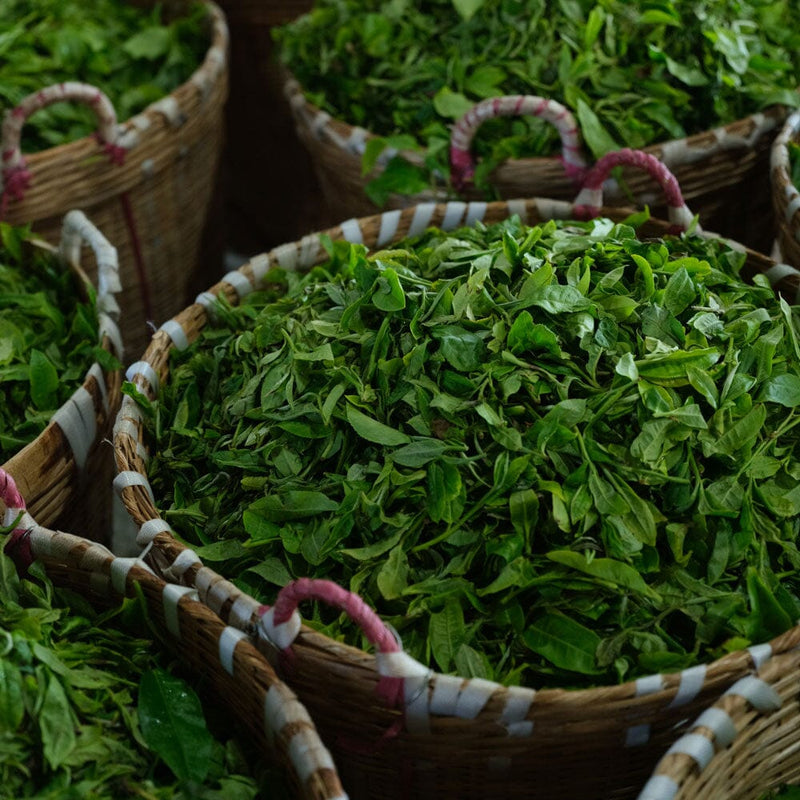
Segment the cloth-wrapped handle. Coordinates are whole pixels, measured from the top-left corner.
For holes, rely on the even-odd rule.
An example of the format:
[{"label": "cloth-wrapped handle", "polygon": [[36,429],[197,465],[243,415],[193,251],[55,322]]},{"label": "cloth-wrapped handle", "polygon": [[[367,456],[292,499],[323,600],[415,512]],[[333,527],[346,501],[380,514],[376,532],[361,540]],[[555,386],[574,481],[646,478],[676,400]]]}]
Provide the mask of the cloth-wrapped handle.
[{"label": "cloth-wrapped handle", "polygon": [[562,156],[565,172],[576,184],[580,183],[587,170],[587,162],[582,151],[577,123],[568,108],[553,100],[531,95],[512,95],[487,99],[477,104],[458,121],[452,130],[450,154],[452,183],[459,192],[472,180],[475,170],[475,164],[471,151],[472,140],[481,124],[487,119],[504,116],[534,116],[549,122],[558,130],[562,145]]},{"label": "cloth-wrapped handle", "polygon": [[666,199],[670,222],[681,230],[687,230],[695,217],[685,204],[678,181],[666,165],[653,156],[642,151],[625,148],[607,154],[599,159],[587,173],[583,181],[581,190],[574,203],[575,215],[580,218],[589,218],[596,216],[603,204],[603,184],[615,167],[622,166],[634,167],[647,171],[661,187]]},{"label": "cloth-wrapped handle", "polygon": [[97,304],[99,313],[106,315],[115,322],[119,319],[120,310],[114,295],[122,290],[119,274],[119,263],[117,251],[100,231],[91,222],[82,211],[72,210],[64,218],[59,249],[60,256],[69,263],[77,264],[80,260],[80,252],[83,244],[88,245],[94,253],[97,266],[98,279],[97,288]]},{"label": "cloth-wrapped handle", "polygon": [[80,102],[90,107],[97,117],[98,125],[97,136],[113,163],[122,163],[126,151],[118,142],[120,133],[115,110],[109,98],[99,89],[88,84],[77,82],[65,82],[44,88],[25,97],[19,105],[5,113],[0,131],[0,164],[2,168],[0,179],[0,192],[12,195],[14,199],[21,200],[30,181],[25,159],[21,151],[21,133],[27,119],[38,110],[57,102]]}]

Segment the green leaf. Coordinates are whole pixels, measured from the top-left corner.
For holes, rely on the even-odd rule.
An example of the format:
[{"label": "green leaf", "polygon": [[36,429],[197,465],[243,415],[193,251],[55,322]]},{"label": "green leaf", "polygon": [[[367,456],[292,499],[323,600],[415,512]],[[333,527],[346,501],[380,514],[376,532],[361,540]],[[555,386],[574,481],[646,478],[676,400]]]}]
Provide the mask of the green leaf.
[{"label": "green leaf", "polygon": [[763,384],[759,399],[760,402],[770,402],[779,404],[788,408],[793,408],[800,405],[800,375],[794,374],[785,374],[775,376],[769,379]]},{"label": "green leaf", "polygon": [[53,409],[56,405],[56,395],[59,385],[59,376],[55,368],[46,355],[37,349],[32,349],[30,355],[30,386],[31,398],[35,406],[40,409]]},{"label": "green leaf", "polygon": [[559,668],[569,671],[588,675],[597,674],[603,671],[597,666],[596,653],[601,640],[595,633],[567,616],[557,612],[551,612],[538,617],[526,630],[522,638],[527,647],[545,658]]},{"label": "green leaf", "polygon": [[449,119],[458,120],[472,108],[475,103],[462,94],[451,90],[451,89],[444,85],[434,96],[432,102],[434,108],[439,115]]},{"label": "green leaf", "polygon": [[38,719],[44,757],[52,769],[56,769],[66,761],[76,745],[76,724],[71,713],[69,701],[59,680],[55,675],[50,675]]},{"label": "green leaf", "polygon": [[447,448],[445,443],[436,439],[428,438],[414,441],[393,451],[392,460],[396,463],[406,467],[419,468],[436,459],[444,453]]},{"label": "green leaf", "polygon": [[595,159],[599,158],[608,153],[619,149],[619,145],[603,124],[597,115],[582,98],[578,100],[576,112],[581,134]]},{"label": "green leaf", "polygon": [[346,417],[348,422],[359,436],[368,441],[387,446],[405,445],[412,443],[409,436],[374,419],[361,412],[352,405],[347,405],[346,410]]},{"label": "green leaf", "polygon": [[385,599],[393,600],[399,597],[408,585],[408,579],[409,566],[407,557],[402,547],[398,545],[391,550],[387,559],[379,571],[377,577],[378,588]]},{"label": "green leaf", "polygon": [[138,712],[141,730],[147,745],[159,755],[180,780],[202,782],[208,773],[213,740],[207,728],[199,698],[187,683],[162,669],[153,669],[143,673],[139,689]]},{"label": "green leaf", "polygon": [[483,360],[486,349],[482,339],[476,334],[460,326],[454,325],[446,325],[432,331],[433,337],[439,341],[441,354],[453,368],[462,372],[468,372],[479,369]]},{"label": "green leaf", "polygon": [[25,715],[25,709],[23,697],[22,674],[16,665],[0,656],[0,735],[13,734],[19,727]]},{"label": "green leaf", "polygon": [[450,598],[442,611],[431,613],[429,624],[429,637],[431,652],[441,671],[446,672],[450,671],[455,660],[456,654],[464,641],[465,627],[463,611],[458,600]]},{"label": "green leaf", "polygon": [[601,558],[594,558],[588,561],[584,554],[573,551],[559,550],[547,552],[546,557],[550,560],[579,571],[590,576],[625,588],[641,594],[650,595],[654,594],[653,590],[649,588],[640,574],[632,567],[615,559]]},{"label": "green leaf", "polygon": [[171,36],[168,28],[161,26],[152,26],[144,29],[135,34],[126,41],[123,46],[124,51],[134,58],[143,58],[151,61],[159,58],[167,53],[171,45]]}]

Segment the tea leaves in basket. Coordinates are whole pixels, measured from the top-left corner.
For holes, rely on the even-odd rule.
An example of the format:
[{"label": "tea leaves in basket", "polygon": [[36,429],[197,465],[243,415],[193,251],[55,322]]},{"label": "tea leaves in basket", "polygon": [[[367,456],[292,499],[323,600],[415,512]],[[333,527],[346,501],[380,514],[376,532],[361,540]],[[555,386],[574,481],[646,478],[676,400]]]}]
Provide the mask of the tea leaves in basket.
[{"label": "tea leaves in basket", "polygon": [[[200,4],[192,4],[186,16],[167,21],[158,3],[149,11],[119,0],[97,0],[74,2],[59,0],[5,0],[0,7],[0,110],[14,108],[25,96],[48,86],[66,81],[81,81],[98,87],[111,99],[120,121],[124,121],[166,95],[186,80],[199,65],[208,46],[208,36],[205,24],[206,13]],[[62,103],[40,110],[27,122],[23,132],[23,152],[34,152],[90,135],[96,129],[96,119],[87,108]]]},{"label": "tea leaves in basket", "polygon": [[[435,231],[368,256],[362,246],[328,242],[332,259],[306,276],[274,271],[269,290],[250,295],[240,307],[218,306],[216,320],[188,350],[173,354],[172,372],[156,403],[146,405],[154,453],[148,473],[162,513],[178,534],[242,587],[269,603],[277,585],[301,576],[328,577],[362,595],[399,632],[405,649],[423,662],[511,682],[558,686],[606,682],[708,660],[720,652],[769,638],[800,616],[797,537],[800,509],[796,391],[800,374],[795,317],[760,276],[753,286],[736,277],[745,255],[698,236],[640,242],[631,226],[606,220],[526,226],[516,221],[447,233]],[[336,637],[358,641],[342,621],[318,609],[312,622]]]},{"label": "tea leaves in basket", "polygon": [[[132,599],[117,609],[99,614],[75,594],[55,590],[46,575],[34,564],[30,579],[20,580],[12,562],[0,552],[0,798],[75,798],[141,797],[151,800],[221,800],[226,797],[241,800],[272,796],[264,779],[254,780],[237,743],[224,737],[211,738],[197,695],[184,679],[165,671],[170,661],[147,640],[121,630],[143,631],[140,610]],[[151,722],[168,714],[175,723],[169,726],[170,748],[149,732]],[[191,769],[169,757],[178,747],[191,754],[196,766]],[[170,690],[154,697],[152,683]],[[202,757],[202,775],[195,762]]]},{"label": "tea leaves in basket", "polygon": [[45,427],[55,412],[81,384],[88,369],[96,360],[105,368],[113,368],[117,361],[98,344],[98,324],[93,289],[86,285],[87,300],[81,299],[79,282],[74,274],[51,252],[32,246],[22,246],[30,238],[27,230],[0,223],[0,234],[3,246],[0,250],[0,380],[3,401],[0,405],[0,462],[4,461],[37,436]]},{"label": "tea leaves in basket", "polygon": [[[682,0],[653,3],[525,0],[437,0],[421,5],[401,0],[321,0],[310,13],[276,31],[283,58],[311,102],[337,118],[381,136],[410,135],[426,150],[423,164],[401,166],[397,155],[370,185],[370,197],[380,204],[391,192],[412,193],[448,174],[449,126],[479,100],[505,94],[533,94],[557,99],[577,114],[586,143],[596,157],[622,146],[637,148],[694,134],[741,118],[777,102],[795,107],[800,41],[791,0],[768,3],[733,0],[694,2]],[[481,160],[477,180],[486,182],[491,170],[506,159],[554,154],[559,147],[554,129],[531,120],[489,120],[482,125],[474,143]]]}]

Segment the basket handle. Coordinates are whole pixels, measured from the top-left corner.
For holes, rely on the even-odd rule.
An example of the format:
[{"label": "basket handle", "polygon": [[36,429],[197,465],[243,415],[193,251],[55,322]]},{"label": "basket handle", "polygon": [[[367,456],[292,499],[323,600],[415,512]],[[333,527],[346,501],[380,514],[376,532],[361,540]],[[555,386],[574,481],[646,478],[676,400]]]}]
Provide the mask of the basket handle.
[{"label": "basket handle", "polygon": [[4,200],[9,195],[18,201],[22,200],[31,178],[20,145],[22,128],[29,117],[38,110],[57,102],[80,102],[90,107],[97,117],[98,124],[97,137],[112,162],[119,165],[123,162],[126,150],[119,143],[120,134],[115,110],[109,98],[99,89],[89,84],[77,82],[65,82],[49,86],[27,96],[14,108],[6,111],[0,130],[0,187]]},{"label": "basket handle", "polygon": [[[80,252],[83,244],[88,245],[94,253],[97,267],[97,303],[98,311],[106,315],[115,323],[119,319],[120,309],[114,295],[122,290],[119,272],[119,263],[117,251],[95,225],[80,210],[71,210],[64,216],[58,254],[69,263],[78,263],[80,259]],[[118,354],[122,356],[122,350],[117,338],[112,335],[112,339]]]},{"label": "basket handle", "polygon": [[532,95],[510,95],[487,99],[475,105],[456,123],[452,131],[450,152],[451,176],[454,187],[461,192],[473,178],[475,170],[475,162],[471,153],[471,143],[479,127],[485,120],[502,116],[534,116],[549,122],[558,130],[562,145],[562,158],[566,174],[579,185],[587,170],[587,163],[580,144],[580,136],[576,121],[570,110],[556,101]]},{"label": "basket handle", "polygon": [[280,590],[273,607],[262,606],[259,610],[260,618],[260,632],[278,647],[286,651],[299,633],[301,624],[297,608],[300,602],[307,600],[321,601],[345,612],[360,628],[367,639],[377,650],[378,670],[381,676],[376,689],[390,707],[396,707],[402,702],[403,688],[403,676],[410,675],[427,680],[429,671],[403,652],[396,638],[375,612],[357,595],[328,580],[320,579],[300,578],[288,584]]},{"label": "basket handle", "polygon": [[574,212],[577,218],[587,219],[596,216],[603,204],[603,184],[615,167],[622,166],[629,166],[638,168],[648,172],[663,190],[667,202],[669,220],[678,231],[686,231],[693,221],[694,216],[685,203],[677,179],[664,163],[646,152],[625,148],[607,154],[600,158],[586,174],[579,193],[574,202]]}]

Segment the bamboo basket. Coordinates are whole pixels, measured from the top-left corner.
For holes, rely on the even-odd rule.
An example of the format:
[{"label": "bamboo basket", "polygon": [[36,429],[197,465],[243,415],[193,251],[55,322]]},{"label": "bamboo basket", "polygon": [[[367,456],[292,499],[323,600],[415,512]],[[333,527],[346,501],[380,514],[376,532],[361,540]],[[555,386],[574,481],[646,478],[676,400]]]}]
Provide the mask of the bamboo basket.
[{"label": "bamboo basket", "polygon": [[[97,362],[88,369],[83,382],[66,404],[59,409],[43,432],[1,466],[12,475],[30,501],[31,510],[48,524],[78,521],[95,537],[107,530],[112,492],[102,490],[111,482],[113,469],[112,453],[107,441],[119,405],[121,377],[120,371],[104,371]],[[117,321],[120,312],[114,296],[120,288],[116,250],[80,211],[72,211],[64,218],[59,251],[43,242],[34,244],[57,255],[84,286],[90,281],[81,268],[81,246],[88,243],[93,253],[98,272],[97,301],[101,346],[120,359],[123,355]]]},{"label": "bamboo basket", "polygon": [[[296,136],[291,113],[282,88],[282,77],[275,56],[272,28],[286,23],[311,9],[311,0],[221,0],[220,4],[227,17],[231,35],[230,94],[226,110],[226,143],[223,160],[225,179],[229,189],[226,193],[226,221],[230,247],[239,252],[256,253],[325,225],[322,198],[309,155]],[[271,186],[282,186],[280,193],[264,189]]]},{"label": "bamboo basket", "polygon": [[[302,698],[333,750],[345,785],[353,798],[447,798],[478,800],[525,798],[533,795],[564,798],[633,798],[661,754],[690,719],[752,668],[763,648],[782,653],[800,644],[800,626],[767,645],[733,653],[711,664],[613,686],[577,691],[507,687],[489,681],[440,675],[398,651],[396,641],[354,595],[311,581],[290,584],[270,611],[203,564],[197,554],[178,541],[160,515],[148,480],[141,413],[132,399],[125,396],[115,428],[116,488],[138,529],[137,546],[149,548],[146,559],[160,575],[180,575],[180,583],[197,588],[201,600],[233,626],[260,630],[260,648]],[[598,214],[620,221],[631,211],[602,206],[602,183],[612,165],[635,162],[646,167],[666,188],[672,223],[651,220],[639,229],[642,237],[660,236],[693,220],[672,177],[656,158],[624,152],[603,158],[587,177],[586,187],[574,204],[549,199],[437,204],[431,203],[344,223],[326,232],[329,237],[381,248],[433,225],[449,230],[480,220],[488,225],[517,213],[527,224]],[[141,392],[153,399],[169,376],[170,348],[185,348],[202,330],[215,295],[224,295],[232,304],[260,285],[271,264],[302,271],[327,258],[318,233],[255,258],[216,285],[157,332],[141,360],[130,367],[127,374]],[[294,608],[300,599],[330,599],[360,621],[379,654],[370,656],[302,626]],[[800,274],[748,249],[746,274],[764,273],[774,279],[774,287],[794,300],[800,287]]]},{"label": "bamboo basket", "polygon": [[755,674],[741,679],[695,720],[688,733],[675,742],[658,764],[652,776],[639,795],[638,800],[727,800],[734,797],[738,800],[760,800],[769,792],[786,784],[795,785],[800,782],[800,654],[796,650],[767,659]]},{"label": "bamboo basket", "polygon": [[[122,325],[123,340],[132,353],[141,352],[151,333],[147,323],[160,323],[184,306],[194,293],[220,275],[215,264],[203,274],[201,242],[213,196],[217,167],[223,139],[223,108],[227,94],[227,30],[223,13],[208,1],[210,45],[203,62],[186,83],[129,120],[118,123],[111,102],[95,88],[84,84],[66,83],[46,88],[26,98],[16,109],[7,110],[2,127],[2,175],[0,179],[0,218],[13,224],[32,223],[36,233],[51,241],[57,236],[61,217],[71,207],[84,210],[118,247],[123,290],[121,300],[126,312]],[[21,130],[28,115],[47,104],[63,100],[86,103],[98,114],[98,135],[23,157],[19,147]]]},{"label": "bamboo basket", "polygon": [[[216,698],[232,709],[256,740],[260,750],[285,768],[299,798],[310,800],[346,800],[331,755],[322,743],[308,714],[291,690],[270,669],[264,669],[263,660],[245,633],[229,627],[197,600],[196,592],[159,578],[140,558],[118,558],[101,545],[81,537],[41,527],[26,510],[25,501],[10,476],[0,467],[0,499],[6,508],[3,525],[16,524],[4,548],[23,573],[35,561],[40,561],[55,584],[76,591],[95,603],[114,605],[124,597],[143,596],[149,619],[161,640],[197,673],[207,679]],[[240,676],[255,674],[255,679],[242,681]]]},{"label": "bamboo basket", "polygon": [[794,267],[800,268],[800,192],[792,181],[788,147],[789,143],[800,144],[800,112],[794,112],[788,119],[772,147],[771,158],[772,202],[778,229],[778,243],[783,258]]},{"label": "bamboo basket", "polygon": [[[783,107],[774,107],[729,124],[681,139],[651,145],[643,150],[660,159],[676,175],[688,204],[711,229],[760,250],[768,252],[775,232],[768,187],[763,177],[767,169],[770,145],[787,114]],[[339,210],[340,217],[376,214],[379,210],[367,197],[363,188],[377,173],[362,177],[361,160],[371,133],[332,116],[307,101],[298,81],[287,70],[285,88],[294,116],[297,134],[310,153],[329,207]],[[564,171],[558,157],[509,160],[494,171],[491,181],[498,198],[541,196],[567,200],[575,196],[576,184]],[[451,153],[467,130],[470,138],[485,118],[535,113],[539,99],[519,105],[520,96],[493,98],[479,103],[454,126]],[[652,205],[660,196],[652,179],[627,170],[622,175],[629,195],[614,182],[605,194],[610,205],[629,205],[632,197],[636,205]],[[410,197],[392,196],[387,205],[391,208],[403,207],[429,199],[448,200],[447,188]],[[465,199],[482,199],[470,184],[460,185],[461,167],[450,159],[454,186]],[[402,153],[412,163],[422,163],[420,153]],[[667,210],[662,206],[654,208],[655,215],[663,217]]]}]

